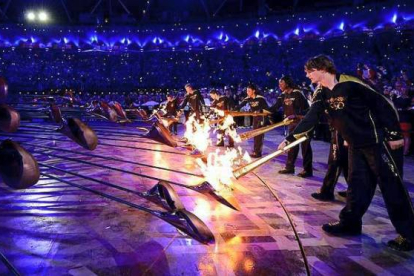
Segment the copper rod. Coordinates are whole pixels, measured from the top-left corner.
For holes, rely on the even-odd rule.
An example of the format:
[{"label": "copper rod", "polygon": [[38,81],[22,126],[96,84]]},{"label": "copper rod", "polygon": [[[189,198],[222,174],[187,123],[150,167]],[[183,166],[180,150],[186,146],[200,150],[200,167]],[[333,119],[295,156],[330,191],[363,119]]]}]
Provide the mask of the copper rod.
[{"label": "copper rod", "polygon": [[242,141],[244,141],[252,138],[265,133],[278,127],[288,125],[294,121],[292,120],[286,120],[286,119],[281,122],[274,124],[249,131],[243,133],[239,135]]},{"label": "copper rod", "polygon": [[294,147],[307,140],[309,138],[306,136],[304,136],[286,146],[282,149],[274,152],[256,160],[233,171],[234,176],[237,180],[238,179],[243,176],[272,159],[284,153],[288,150]]}]

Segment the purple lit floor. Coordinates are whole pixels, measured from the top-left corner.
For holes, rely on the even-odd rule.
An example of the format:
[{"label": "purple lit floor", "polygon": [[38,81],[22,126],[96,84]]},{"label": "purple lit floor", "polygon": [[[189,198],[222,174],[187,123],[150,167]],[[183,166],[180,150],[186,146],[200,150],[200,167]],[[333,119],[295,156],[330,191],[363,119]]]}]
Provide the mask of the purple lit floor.
[{"label": "purple lit floor", "polygon": [[[258,176],[274,189],[290,212],[295,223],[305,250],[313,275],[334,275],[338,274],[359,275],[414,275],[414,252],[406,253],[396,252],[385,247],[386,240],[395,238],[396,234],[388,218],[379,190],[364,218],[363,234],[358,237],[340,238],[328,236],[319,228],[322,224],[336,220],[339,212],[344,204],[344,199],[338,196],[335,202],[320,202],[311,198],[310,194],[319,188],[327,166],[328,143],[313,140],[315,174],[313,178],[303,179],[296,176],[284,176],[276,173],[284,164],[285,157],[278,158],[256,170],[257,175],[252,173],[234,182],[234,194],[242,207],[239,213],[201,194],[182,187],[175,187],[186,208],[201,218],[215,234],[216,244],[208,246],[182,235],[175,228],[152,215],[49,178],[43,176],[39,183],[30,189],[14,192],[0,182],[0,250],[22,275],[302,275],[306,273],[302,256],[289,223],[280,205],[260,180]],[[95,128],[101,143],[94,152],[86,151],[58,134],[22,127],[17,134],[9,135],[15,140],[55,148],[49,149],[24,145],[40,162],[142,192],[151,188],[158,181],[111,169],[115,168],[191,185],[199,183],[202,179],[187,173],[201,174],[193,159],[185,150],[171,148],[146,139],[132,138],[124,134],[134,130],[129,126],[124,127],[95,122],[89,124]],[[52,169],[41,170],[77,184],[93,188],[125,200],[157,210],[162,209],[134,194],[118,190]],[[409,156],[405,163],[405,181],[414,199],[414,160]],[[182,171],[175,172],[82,155],[84,153],[117,158]],[[273,151],[282,139],[281,132],[274,131],[266,135],[265,154]],[[6,267],[0,261],[0,274],[8,274]],[[338,190],[345,190],[344,180],[341,176]],[[92,164],[108,165],[108,168],[99,168]],[[73,161],[63,160],[59,157],[72,157]],[[250,149],[251,145],[243,143],[243,148]],[[80,163],[75,160],[87,161],[93,164]],[[8,136],[2,133],[1,140]],[[301,166],[301,159],[296,163]]]}]

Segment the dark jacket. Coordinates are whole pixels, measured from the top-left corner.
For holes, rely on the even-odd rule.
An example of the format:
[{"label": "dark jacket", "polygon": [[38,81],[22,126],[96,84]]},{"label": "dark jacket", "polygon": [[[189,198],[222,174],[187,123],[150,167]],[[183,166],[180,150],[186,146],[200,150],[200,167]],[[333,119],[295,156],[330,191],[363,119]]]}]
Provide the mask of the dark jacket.
[{"label": "dark jacket", "polygon": [[307,100],[301,91],[295,88],[292,92],[288,93],[282,93],[277,99],[275,104],[268,110],[275,114],[283,106],[284,117],[289,117],[287,116],[293,115],[300,116],[305,115],[309,108],[309,104],[308,104]]},{"label": "dark jacket", "polygon": [[253,112],[259,112],[257,113],[263,112],[264,109],[268,109],[269,108],[267,103],[264,97],[259,95],[257,95],[254,99],[249,97],[247,97],[234,109],[239,110],[248,103],[252,111]]},{"label": "dark jacket", "polygon": [[220,110],[226,111],[230,110],[230,102],[228,97],[226,96],[220,96],[219,99],[215,100],[211,103],[211,107]]},{"label": "dark jacket", "polygon": [[192,93],[194,94],[186,94],[186,95],[183,101],[180,106],[180,109],[183,109],[189,102],[190,107],[192,112],[201,112],[204,105],[204,100],[201,94],[198,90],[196,90]]},{"label": "dark jacket", "polygon": [[175,117],[177,114],[178,106],[177,99],[173,99],[172,101],[167,101],[165,109],[166,109],[166,114],[164,115],[168,117],[170,116]]},{"label": "dark jacket", "polygon": [[338,82],[332,90],[325,87],[320,87],[315,91],[313,101],[309,111],[304,118],[290,135],[285,140],[291,142],[312,131],[314,127],[318,122],[320,117],[324,112],[328,113],[331,119],[331,124],[350,145],[354,147],[363,147],[373,145],[379,143],[381,139],[379,134],[384,134],[388,140],[396,140],[401,139],[401,135],[398,120],[398,115],[392,104],[386,98],[358,79],[347,75],[336,75]]}]

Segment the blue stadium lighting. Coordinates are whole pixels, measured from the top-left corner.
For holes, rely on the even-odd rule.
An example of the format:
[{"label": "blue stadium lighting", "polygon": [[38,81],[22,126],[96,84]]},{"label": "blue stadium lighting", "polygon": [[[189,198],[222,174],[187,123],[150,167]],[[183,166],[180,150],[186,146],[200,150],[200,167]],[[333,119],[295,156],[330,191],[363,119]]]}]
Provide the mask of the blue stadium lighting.
[{"label": "blue stadium lighting", "polygon": [[294,33],[295,35],[299,35],[300,30],[299,27],[295,29]]},{"label": "blue stadium lighting", "polygon": [[395,13],[392,18],[391,20],[395,25],[397,23],[397,19],[398,17],[397,13]]},{"label": "blue stadium lighting", "polygon": [[[1,47],[12,47],[14,46],[25,47],[25,44],[35,44],[41,47],[51,47],[57,44],[61,46],[68,44],[87,50],[91,49],[107,51],[113,50],[122,45],[122,50],[144,50],[148,43],[154,45],[161,45],[165,48],[179,50],[185,47],[199,48],[207,50],[232,43],[239,45],[241,47],[251,42],[255,43],[262,40],[272,43],[273,39],[278,43],[284,40],[297,39],[320,39],[323,34],[322,40],[337,36],[343,36],[345,32],[351,31],[356,32],[363,32],[392,27],[398,28],[400,24],[405,24],[414,19],[414,14],[407,12],[402,14],[395,10],[391,11],[384,11],[381,18],[374,20],[354,22],[349,18],[344,19],[335,24],[331,24],[325,21],[311,22],[305,26],[301,24],[296,25],[296,27],[287,32],[283,33],[283,25],[276,25],[271,22],[262,28],[270,28],[267,33],[260,29],[254,29],[249,37],[234,38],[230,28],[227,33],[224,29],[216,33],[197,33],[198,37],[190,34],[182,34],[177,37],[173,31],[170,33],[163,33],[163,39],[155,32],[150,36],[148,31],[141,36],[133,35],[128,38],[125,31],[123,35],[121,30],[112,30],[89,28],[82,28],[82,32],[70,32],[72,29],[61,30],[57,37],[53,37],[54,34],[43,32],[38,36],[39,28],[25,30],[23,37],[18,37],[14,34],[10,34],[6,37],[2,36],[0,40]],[[34,22],[38,19],[38,11],[34,11],[36,18]],[[7,39],[13,43],[6,44]],[[34,39],[30,31],[33,31]],[[282,33],[279,39],[278,33]],[[26,18],[29,13],[25,13]]]},{"label": "blue stadium lighting", "polygon": [[222,31],[218,37],[219,40],[224,40],[226,42],[230,40],[228,39],[230,39],[228,35],[223,33]]},{"label": "blue stadium lighting", "polygon": [[409,21],[413,19],[414,19],[414,14],[412,15],[405,15],[401,17],[405,20],[403,21]]},{"label": "blue stadium lighting", "polygon": [[91,43],[95,43],[93,42],[97,43],[98,42],[98,38],[95,34],[95,36],[92,36],[90,39]]},{"label": "blue stadium lighting", "polygon": [[161,44],[165,41],[161,38],[159,37],[154,37],[152,40],[153,43],[156,44]]}]

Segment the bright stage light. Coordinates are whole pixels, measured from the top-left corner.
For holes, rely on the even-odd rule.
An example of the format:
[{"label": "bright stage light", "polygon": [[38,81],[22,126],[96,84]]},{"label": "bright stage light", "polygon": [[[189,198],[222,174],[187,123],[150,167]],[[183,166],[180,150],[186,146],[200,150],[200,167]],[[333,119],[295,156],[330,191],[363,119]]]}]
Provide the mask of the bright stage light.
[{"label": "bright stage light", "polygon": [[40,11],[38,14],[38,17],[39,21],[45,22],[46,21],[49,19],[49,15],[44,11]]},{"label": "bright stage light", "polygon": [[36,16],[34,12],[32,11],[30,11],[26,13],[26,16],[27,20],[32,21],[34,21],[36,18]]}]

